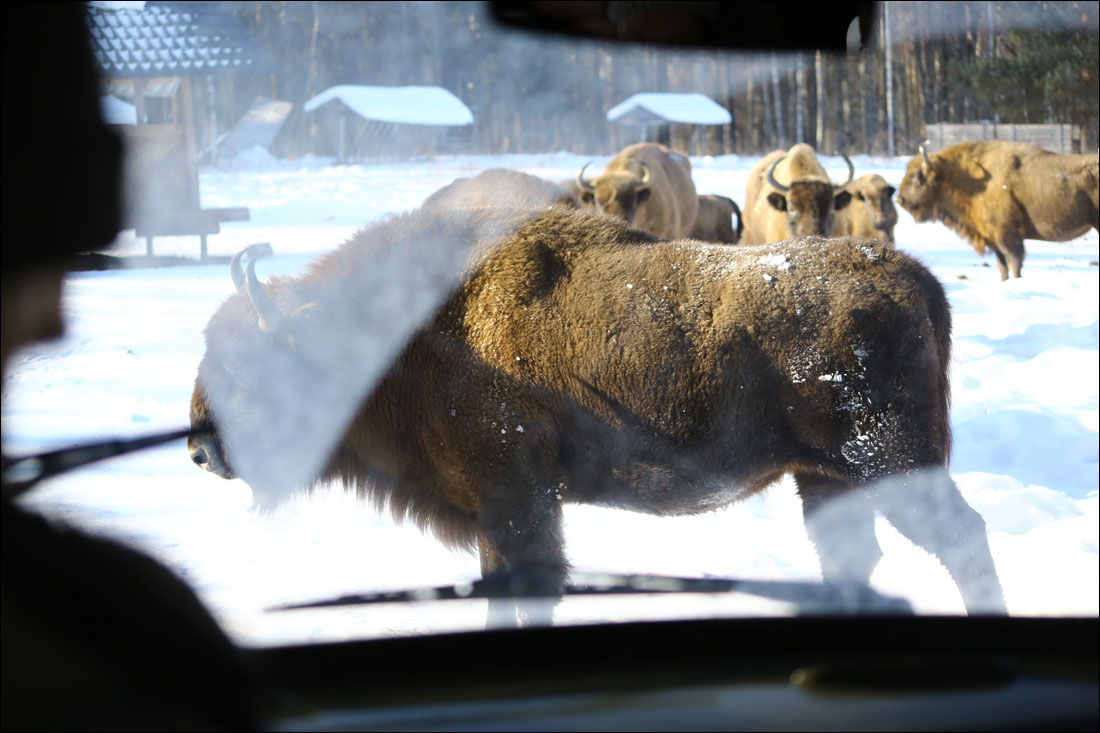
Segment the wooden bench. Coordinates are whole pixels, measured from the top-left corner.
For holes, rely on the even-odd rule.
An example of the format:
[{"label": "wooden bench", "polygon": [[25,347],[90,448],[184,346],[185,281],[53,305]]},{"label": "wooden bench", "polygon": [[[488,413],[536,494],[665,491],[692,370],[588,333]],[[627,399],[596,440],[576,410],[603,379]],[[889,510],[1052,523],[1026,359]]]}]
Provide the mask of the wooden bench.
[{"label": "wooden bench", "polygon": [[153,238],[157,236],[179,236],[198,235],[200,239],[200,260],[205,261],[208,256],[207,235],[220,233],[220,223],[230,221],[248,221],[250,217],[249,209],[244,207],[209,209],[183,209],[176,211],[159,210],[155,216],[139,216],[135,224],[136,236],[146,238],[146,255],[153,256]]}]

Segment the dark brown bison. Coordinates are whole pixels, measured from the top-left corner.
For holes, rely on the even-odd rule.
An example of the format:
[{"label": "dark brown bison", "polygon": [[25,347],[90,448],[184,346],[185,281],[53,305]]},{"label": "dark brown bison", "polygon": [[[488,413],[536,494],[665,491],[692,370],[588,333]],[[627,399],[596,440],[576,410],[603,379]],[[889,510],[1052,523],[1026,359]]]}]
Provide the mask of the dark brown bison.
[{"label": "dark brown bison", "polygon": [[[864,240],[811,238],[755,247],[730,247],[693,241],[662,241],[609,216],[557,208],[522,211],[488,207],[465,212],[422,209],[365,228],[298,279],[274,278],[265,285],[237,259],[233,267],[240,289],[211,317],[191,407],[190,455],[198,465],[223,477],[240,476],[261,492],[291,480],[299,445],[314,433],[307,416],[287,417],[279,395],[333,397],[319,412],[337,423],[320,467],[306,479],[343,481],[454,546],[480,549],[483,575],[506,568],[540,590],[559,590],[569,569],[564,550],[562,505],[569,502],[608,505],[661,515],[697,514],[748,497],[792,472],[827,581],[865,584],[881,554],[874,533],[875,509],[947,566],[971,612],[1005,609],[981,518],[962,498],[945,468],[950,448],[949,395],[950,312],[941,284],[915,259]],[[421,324],[385,342],[396,357],[375,368],[376,337],[409,307],[386,302],[385,285],[395,297],[408,293],[408,281],[394,282],[393,255],[421,264],[457,243],[466,255],[455,287]],[[828,521],[831,499],[850,506],[836,525]],[[347,422],[329,408],[340,400],[353,406]],[[365,386],[351,379],[375,370]]]},{"label": "dark brown bison", "polygon": [[876,239],[883,244],[891,247],[895,246],[894,231],[898,215],[892,199],[895,189],[879,174],[867,174],[849,184],[846,188],[851,195],[851,200],[847,206],[836,210],[833,235],[837,237],[847,236]]},{"label": "dark brown bison", "polygon": [[688,237],[694,225],[698,210],[698,200],[688,159],[662,145],[653,143],[639,143],[625,148],[608,163],[603,173],[591,180],[584,179],[585,165],[577,175],[577,185],[581,192],[582,203],[593,206],[596,210],[621,219],[634,226],[662,238],[675,239]]},{"label": "dark brown bison", "polygon": [[835,211],[847,207],[852,195],[844,189],[854,176],[854,169],[847,156],[843,156],[849,168],[849,178],[842,184],[833,184],[810,146],[800,142],[788,151],[774,151],[763,158],[750,173],[746,184],[745,231],[743,244],[765,244],[793,237],[816,235],[828,237],[833,235]]},{"label": "dark brown bison", "polygon": [[1023,240],[1068,241],[1100,226],[1098,211],[1098,156],[1094,153],[1083,155],[1058,155],[1031,144],[1005,141],[961,142],[929,156],[922,144],[919,153],[909,163],[896,200],[918,222],[939,220],[969,241],[979,255],[991,249],[995,252],[1002,281],[1020,275],[1025,252]]},{"label": "dark brown bison", "polygon": [[489,168],[472,177],[457,179],[433,193],[423,203],[423,207],[462,208],[475,208],[483,206],[499,206],[564,205],[570,207],[580,206],[577,197],[559,185],[520,171],[500,168]]},{"label": "dark brown bison", "polygon": [[[699,206],[695,224],[690,234],[690,238],[708,242],[731,244],[738,244],[744,229],[740,209],[733,200],[723,196],[713,195],[698,196]],[[737,223],[733,224],[734,216]]]}]

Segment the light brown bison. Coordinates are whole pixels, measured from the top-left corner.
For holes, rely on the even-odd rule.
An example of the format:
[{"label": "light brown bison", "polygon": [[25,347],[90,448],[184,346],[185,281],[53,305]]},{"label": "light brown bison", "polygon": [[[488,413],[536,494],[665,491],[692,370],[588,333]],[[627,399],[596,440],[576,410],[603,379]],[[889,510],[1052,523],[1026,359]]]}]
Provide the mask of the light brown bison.
[{"label": "light brown bison", "polygon": [[423,203],[423,207],[460,208],[475,208],[483,206],[532,206],[557,204],[572,207],[580,206],[577,197],[559,185],[520,171],[500,168],[489,168],[472,177],[457,179],[433,193]]},{"label": "light brown bison", "polygon": [[[727,197],[715,195],[698,196],[699,206],[696,222],[690,234],[690,238],[708,242],[735,244],[739,242],[743,232],[743,223],[740,209],[734,201]],[[736,227],[732,220],[736,216]]]},{"label": "light brown bison", "polygon": [[1098,156],[1094,153],[1083,155],[1057,155],[1032,144],[1005,141],[963,142],[929,155],[924,148],[909,163],[896,200],[918,222],[939,220],[969,241],[979,255],[993,249],[1002,280],[1020,276],[1025,253],[1024,240],[1068,241],[1100,226],[1098,211]]},{"label": "light brown bison", "polygon": [[[949,387],[950,312],[942,286],[917,260],[864,240],[811,238],[757,247],[730,247],[693,241],[662,241],[609,216],[557,208],[522,211],[488,207],[464,212],[423,209],[370,225],[299,278],[274,278],[265,285],[237,259],[232,267],[241,288],[211,317],[191,407],[190,455],[198,465],[223,477],[241,476],[260,492],[284,487],[315,431],[307,416],[286,417],[281,395],[332,400],[313,411],[337,423],[322,463],[307,479],[343,481],[454,546],[480,548],[483,575],[508,569],[529,588],[558,592],[569,570],[564,550],[562,504],[571,502],[608,505],[661,515],[701,513],[757,493],[787,473],[793,473],[826,581],[865,584],[881,554],[874,532],[875,510],[946,565],[971,612],[1004,610],[981,516],[966,504],[944,467],[950,450]],[[388,302],[409,292],[409,276],[395,279],[392,256],[416,263],[437,261],[441,251],[462,251],[462,276],[422,323],[383,342],[375,338],[411,306]],[[839,496],[852,504],[835,526],[824,519]],[[379,343],[396,355],[373,366]],[[336,403],[352,407],[346,422]],[[356,383],[363,371],[377,377]]]},{"label": "light brown bison", "polygon": [[847,206],[852,195],[844,189],[854,176],[854,169],[847,156],[843,156],[849,168],[849,179],[840,185],[833,184],[810,146],[800,142],[788,151],[774,151],[763,158],[750,173],[746,184],[745,229],[743,244],[764,244],[794,237],[816,235],[828,237],[833,235],[835,211]]},{"label": "light brown bison", "polygon": [[895,245],[894,232],[898,216],[892,200],[895,189],[879,174],[867,174],[850,183],[845,189],[852,195],[848,206],[836,210],[833,235],[837,237],[849,236],[875,239],[891,248]]},{"label": "light brown bison", "polygon": [[578,174],[576,183],[581,192],[582,203],[593,206],[596,210],[622,219],[633,226],[665,239],[677,239],[689,236],[698,213],[698,198],[692,178],[690,161],[686,157],[672,151],[663,145],[652,143],[638,143],[625,148],[608,163],[603,173],[591,180],[584,179],[585,165]]}]

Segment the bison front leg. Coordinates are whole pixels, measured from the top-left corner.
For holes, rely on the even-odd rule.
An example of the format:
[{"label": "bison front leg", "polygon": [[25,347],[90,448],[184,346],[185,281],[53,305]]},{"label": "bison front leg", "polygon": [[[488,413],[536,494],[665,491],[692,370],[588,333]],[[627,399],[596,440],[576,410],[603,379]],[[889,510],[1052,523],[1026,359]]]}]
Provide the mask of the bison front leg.
[{"label": "bison front leg", "polygon": [[539,488],[532,492],[492,493],[483,497],[479,520],[479,546],[483,576],[486,580],[507,583],[507,592],[521,596],[539,596],[515,601],[510,597],[491,598],[487,627],[515,626],[517,613],[523,624],[550,623],[553,608],[563,591],[569,567],[564,555],[564,542],[560,501],[556,490]]},{"label": "bison front leg", "polygon": [[1025,252],[1023,241],[1012,241],[998,243],[993,247],[997,260],[1002,282],[1008,280],[1010,275],[1015,278],[1020,278]]},{"label": "bison front leg", "polygon": [[874,509],[864,494],[849,483],[818,474],[798,472],[794,475],[803,507],[803,514],[807,532],[818,553],[823,579],[827,583],[835,586],[856,605],[867,588],[871,574],[882,555],[874,530]]}]

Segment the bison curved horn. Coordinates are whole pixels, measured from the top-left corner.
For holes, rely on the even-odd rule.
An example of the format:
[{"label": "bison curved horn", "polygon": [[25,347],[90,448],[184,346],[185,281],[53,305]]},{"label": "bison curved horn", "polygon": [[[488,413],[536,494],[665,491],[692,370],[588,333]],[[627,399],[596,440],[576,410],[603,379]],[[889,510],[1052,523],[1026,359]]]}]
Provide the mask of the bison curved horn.
[{"label": "bison curved horn", "polygon": [[595,191],[594,186],[589,182],[584,179],[584,172],[591,163],[589,162],[584,165],[578,174],[577,179],[577,184],[580,189],[587,192],[592,193]]},{"label": "bison curved horn", "polygon": [[647,189],[651,181],[651,171],[648,165],[641,161],[637,161],[638,165],[643,169],[643,178],[636,184],[635,189],[637,191],[641,191]]},{"label": "bison curved horn", "polygon": [[840,155],[846,162],[848,169],[848,178],[844,183],[835,185],[835,188],[839,189],[844,187],[851,183],[854,178],[854,174],[855,170],[853,165],[847,155],[836,150],[833,155]]},{"label": "bison curved horn", "polygon": [[245,293],[245,276],[243,270],[242,261],[245,257],[254,258],[273,255],[273,251],[269,243],[259,243],[248,246],[234,255],[230,263],[230,273],[237,293]]},{"label": "bison curved horn", "polygon": [[919,151],[923,157],[926,164],[931,165],[931,162],[927,153],[926,147],[930,141],[925,139],[919,146]]},{"label": "bison curved horn", "polygon": [[766,173],[766,181],[772,186],[782,193],[787,193],[789,190],[789,186],[781,184],[774,178],[774,171],[777,165],[788,156],[784,155],[775,160]]},{"label": "bison curved horn", "polygon": [[[269,243],[261,243],[248,246],[236,254],[230,264],[231,276],[239,292],[245,293],[259,316],[259,327],[265,333],[277,332],[283,325],[283,316],[264,290],[255,273],[255,263],[257,258],[274,254]],[[246,257],[248,261],[242,274],[242,262]]]}]

